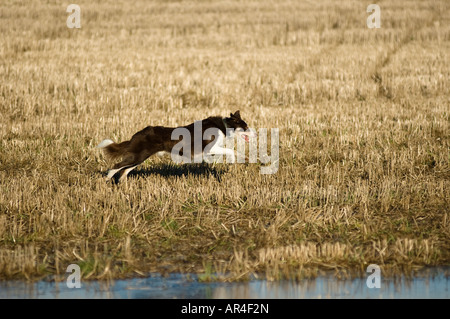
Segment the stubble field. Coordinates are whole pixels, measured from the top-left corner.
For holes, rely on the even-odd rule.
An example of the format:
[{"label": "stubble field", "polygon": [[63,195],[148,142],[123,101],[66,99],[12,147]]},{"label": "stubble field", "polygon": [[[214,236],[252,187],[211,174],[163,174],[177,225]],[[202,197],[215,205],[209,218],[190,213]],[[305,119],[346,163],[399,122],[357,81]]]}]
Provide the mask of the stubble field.
[{"label": "stubble field", "polygon": [[[369,264],[379,264],[384,275],[407,273],[419,267],[450,264],[449,168],[450,8],[448,1],[380,1],[381,29],[369,29],[366,24],[368,3],[361,1],[207,1],[191,2],[103,1],[99,4],[78,0],[81,11],[81,29],[68,29],[65,3],[6,0],[0,6],[0,279],[37,279],[51,275],[64,276],[68,264],[79,264],[83,279],[105,279],[144,275],[153,271],[200,273],[202,279],[244,280],[254,275],[272,280],[313,276],[320,270],[333,270],[342,275],[364,273]],[[122,142],[147,125],[179,126],[214,115],[226,116],[238,109],[251,128],[280,128],[280,160],[277,174],[260,175],[261,164],[176,165],[167,158],[152,157],[134,171],[123,184],[105,183],[105,172],[112,166],[95,147],[105,137]]]}]

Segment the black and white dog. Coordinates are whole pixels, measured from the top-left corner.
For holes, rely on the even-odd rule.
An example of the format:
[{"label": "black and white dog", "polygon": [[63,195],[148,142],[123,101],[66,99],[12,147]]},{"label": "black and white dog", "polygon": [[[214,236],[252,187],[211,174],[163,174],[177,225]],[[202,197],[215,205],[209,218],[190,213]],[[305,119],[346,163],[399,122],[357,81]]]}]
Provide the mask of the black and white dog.
[{"label": "black and white dog", "polygon": [[[159,126],[149,126],[134,134],[130,140],[119,143],[116,143],[109,139],[104,140],[96,147],[104,149],[106,155],[112,159],[122,158],[108,173],[107,180],[111,179],[115,174],[120,172],[120,180],[125,179],[129,172],[144,161],[153,154],[161,152],[166,152],[171,153],[176,145],[182,144],[183,151],[190,150],[189,154],[194,157],[205,155],[231,155],[234,160],[234,150],[223,147],[225,138],[230,131],[241,137],[248,143],[250,138],[256,135],[253,131],[249,130],[247,123],[241,117],[238,110],[234,114],[230,113],[230,117],[223,117],[215,116],[184,126],[176,128]],[[183,140],[179,134],[175,134],[177,129],[182,132],[188,132],[189,140]],[[201,129],[200,144],[194,141],[196,131],[199,126]],[[193,147],[198,144],[202,147]],[[210,133],[205,135],[206,130]],[[186,153],[182,155],[186,158]]]}]

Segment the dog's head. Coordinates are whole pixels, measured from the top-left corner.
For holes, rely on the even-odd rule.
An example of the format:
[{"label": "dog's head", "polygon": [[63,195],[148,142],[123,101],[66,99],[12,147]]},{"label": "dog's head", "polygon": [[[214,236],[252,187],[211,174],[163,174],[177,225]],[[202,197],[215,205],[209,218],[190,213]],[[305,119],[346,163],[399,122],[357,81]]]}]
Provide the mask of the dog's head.
[{"label": "dog's head", "polygon": [[239,110],[234,113],[230,113],[230,117],[226,118],[224,118],[228,128],[232,128],[236,134],[237,134],[247,142],[249,142],[249,137],[255,137],[256,135],[254,131],[250,130],[246,122],[242,119],[240,115],[240,111]]}]

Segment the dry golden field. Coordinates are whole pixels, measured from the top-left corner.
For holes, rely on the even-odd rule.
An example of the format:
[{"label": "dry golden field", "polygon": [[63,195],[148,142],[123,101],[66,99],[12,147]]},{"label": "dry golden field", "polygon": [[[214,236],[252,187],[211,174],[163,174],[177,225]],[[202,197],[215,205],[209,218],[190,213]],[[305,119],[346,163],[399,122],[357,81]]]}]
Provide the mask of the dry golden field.
[{"label": "dry golden field", "polygon": [[[64,276],[68,264],[80,264],[83,279],[105,279],[143,275],[154,271],[199,273],[202,279],[246,280],[252,274],[272,280],[313,276],[320,270],[332,270],[339,274],[363,274],[370,263],[379,264],[384,275],[408,273],[423,266],[450,264],[450,142],[449,133],[450,91],[450,4],[447,0],[381,1],[381,29],[369,29],[366,24],[368,1],[100,1],[76,1],[81,8],[81,29],[69,29],[66,25],[68,3],[57,1],[23,1],[2,0],[0,7],[0,279],[38,279],[51,275]],[[280,128],[280,160],[277,174],[260,175],[260,164],[216,164],[176,165],[167,158],[152,157],[130,174],[126,183],[105,183],[105,172],[112,166],[95,146],[103,139],[124,140],[147,125],[180,126],[212,115],[226,115],[237,109],[252,128]]]}]

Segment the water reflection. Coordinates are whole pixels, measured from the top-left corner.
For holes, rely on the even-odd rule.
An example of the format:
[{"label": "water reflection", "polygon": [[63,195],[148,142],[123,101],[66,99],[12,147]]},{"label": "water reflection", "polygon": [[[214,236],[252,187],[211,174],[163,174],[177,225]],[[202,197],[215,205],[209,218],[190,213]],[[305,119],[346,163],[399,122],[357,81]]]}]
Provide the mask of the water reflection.
[{"label": "water reflection", "polygon": [[434,268],[423,273],[413,279],[399,278],[395,280],[382,279],[380,289],[368,289],[365,278],[346,280],[340,280],[330,275],[302,281],[288,281],[270,282],[262,280],[255,280],[247,282],[229,283],[218,282],[212,283],[199,283],[193,275],[173,274],[167,277],[156,274],[143,278],[124,280],[119,280],[108,283],[102,282],[83,282],[80,289],[69,289],[64,282],[55,283],[42,281],[35,283],[12,281],[0,282],[0,298],[86,298],[90,299],[99,298],[206,298],[229,299],[237,298],[248,299],[268,298],[273,299],[322,298],[450,298],[449,285],[450,266],[446,268]]}]

